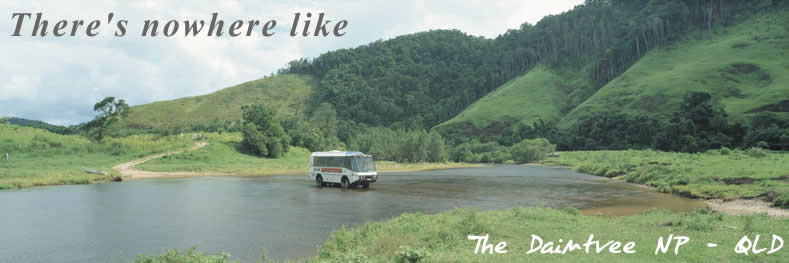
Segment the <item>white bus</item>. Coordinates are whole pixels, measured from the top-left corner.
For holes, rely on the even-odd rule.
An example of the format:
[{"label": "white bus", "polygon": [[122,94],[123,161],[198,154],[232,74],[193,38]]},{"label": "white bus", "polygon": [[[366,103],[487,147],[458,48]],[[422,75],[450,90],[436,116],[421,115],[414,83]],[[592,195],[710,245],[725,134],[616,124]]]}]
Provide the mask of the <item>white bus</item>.
[{"label": "white bus", "polygon": [[372,156],[359,152],[351,152],[331,151],[329,152],[313,152],[311,155],[308,175],[311,180],[315,181],[318,187],[330,184],[338,184],[344,188],[356,187],[360,185],[365,188],[369,188],[369,184],[377,182],[377,175],[375,163]]}]

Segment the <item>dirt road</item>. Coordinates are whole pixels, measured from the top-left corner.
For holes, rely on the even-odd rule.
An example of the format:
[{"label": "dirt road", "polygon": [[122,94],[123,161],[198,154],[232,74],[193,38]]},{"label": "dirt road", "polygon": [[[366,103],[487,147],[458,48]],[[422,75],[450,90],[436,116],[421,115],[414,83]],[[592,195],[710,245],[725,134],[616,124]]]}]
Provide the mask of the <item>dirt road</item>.
[{"label": "dirt road", "polygon": [[[140,179],[149,178],[172,177],[204,176],[223,175],[229,175],[225,173],[208,173],[186,172],[160,172],[144,171],[136,169],[135,166],[144,162],[163,157],[168,155],[181,153],[185,151],[177,151],[154,155],[139,159],[117,165],[113,167],[114,170],[119,171],[124,179]],[[192,147],[186,150],[187,151],[197,150],[208,144],[205,142],[198,142]]]},{"label": "dirt road", "polygon": [[789,210],[777,207],[773,207],[770,202],[765,202],[767,201],[753,199],[749,200],[741,199],[726,201],[718,199],[708,200],[707,203],[712,209],[731,215],[737,215],[748,214],[765,213],[770,216],[782,218],[789,218]]}]

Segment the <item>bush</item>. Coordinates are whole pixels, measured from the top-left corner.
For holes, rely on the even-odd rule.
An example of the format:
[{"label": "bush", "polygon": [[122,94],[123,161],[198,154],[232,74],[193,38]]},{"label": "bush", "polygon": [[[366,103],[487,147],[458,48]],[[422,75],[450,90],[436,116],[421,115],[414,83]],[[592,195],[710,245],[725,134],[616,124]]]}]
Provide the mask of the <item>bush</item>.
[{"label": "bush", "polygon": [[759,141],[756,145],[757,148],[766,149],[768,149],[769,148],[769,144],[767,142],[763,141]]},{"label": "bush", "polygon": [[510,152],[511,156],[513,160],[519,163],[525,163],[534,162],[542,160],[546,158],[548,153],[555,151],[556,146],[552,144],[548,140],[541,138],[537,139],[526,139],[517,144],[513,145]]},{"label": "bush", "polygon": [[124,144],[120,142],[116,141],[114,143],[113,141],[110,147],[109,152],[109,153],[114,156],[119,156],[126,153],[128,151],[128,147]]},{"label": "bush", "polygon": [[767,155],[766,151],[761,148],[754,147],[747,150],[746,153],[749,156],[755,158],[761,158],[766,156]]},{"label": "bush", "polygon": [[731,151],[730,149],[726,147],[722,147],[720,150],[720,155],[728,155],[732,152]]},{"label": "bush", "polygon": [[781,193],[773,201],[775,206],[789,208],[789,193]]},{"label": "bush", "polygon": [[420,248],[414,248],[407,246],[401,246],[399,251],[395,255],[396,262],[401,263],[410,263],[427,262],[430,255],[428,251],[424,249]]}]

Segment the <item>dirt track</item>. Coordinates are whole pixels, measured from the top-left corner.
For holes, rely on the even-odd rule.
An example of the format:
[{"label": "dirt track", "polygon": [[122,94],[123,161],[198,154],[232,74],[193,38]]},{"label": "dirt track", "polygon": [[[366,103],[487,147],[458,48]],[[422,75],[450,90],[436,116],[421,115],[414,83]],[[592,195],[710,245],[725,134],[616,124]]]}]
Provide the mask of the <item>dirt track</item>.
[{"label": "dirt track", "polygon": [[[135,166],[144,162],[163,157],[168,155],[181,153],[185,151],[177,151],[154,155],[139,159],[117,165],[113,167],[114,170],[119,171],[124,179],[140,179],[149,178],[172,177],[204,176],[219,175],[228,175],[224,173],[208,173],[186,172],[158,172],[144,171],[136,169]],[[197,150],[208,144],[205,142],[198,142],[192,147],[186,150],[187,151]]]},{"label": "dirt track", "polygon": [[789,218],[789,210],[771,206],[771,203],[765,201],[753,199],[748,200],[740,199],[729,201],[725,201],[718,199],[708,200],[707,204],[712,208],[727,214],[734,215],[765,213],[770,216],[782,218]]}]

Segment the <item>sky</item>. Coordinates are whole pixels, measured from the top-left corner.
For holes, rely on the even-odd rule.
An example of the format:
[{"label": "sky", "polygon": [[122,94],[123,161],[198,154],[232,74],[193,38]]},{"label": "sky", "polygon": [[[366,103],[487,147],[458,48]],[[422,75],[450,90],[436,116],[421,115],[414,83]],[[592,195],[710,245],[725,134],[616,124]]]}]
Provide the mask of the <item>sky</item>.
[{"label": "sky", "polygon": [[[227,0],[157,1],[153,0],[125,1],[0,0],[0,9],[6,19],[0,26],[0,115],[39,120],[59,125],[73,125],[90,120],[94,115],[91,106],[108,95],[123,98],[130,106],[189,96],[197,96],[272,74],[292,60],[315,57],[327,51],[353,47],[406,34],[436,29],[457,29],[472,35],[492,38],[526,22],[535,23],[547,15],[561,13],[581,4],[583,0],[545,0],[457,1],[450,0],[346,1],[293,1]],[[202,36],[140,37],[144,20],[155,19],[163,23],[172,20],[209,20],[214,12],[228,24],[235,20],[277,20],[274,36],[264,37],[258,32],[249,37],[217,37]],[[12,36],[18,20],[12,18],[12,13],[34,13],[40,13],[49,23],[49,31],[59,21],[81,19],[87,24],[94,20],[101,20],[97,37],[87,37],[83,26],[76,36],[31,36],[33,21],[24,20],[20,36]],[[289,35],[293,13],[324,13],[326,18],[333,21],[348,20],[343,37],[293,37]],[[115,37],[115,23],[120,19],[128,20],[126,36]],[[114,14],[112,24],[106,24],[109,12]]]}]

